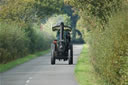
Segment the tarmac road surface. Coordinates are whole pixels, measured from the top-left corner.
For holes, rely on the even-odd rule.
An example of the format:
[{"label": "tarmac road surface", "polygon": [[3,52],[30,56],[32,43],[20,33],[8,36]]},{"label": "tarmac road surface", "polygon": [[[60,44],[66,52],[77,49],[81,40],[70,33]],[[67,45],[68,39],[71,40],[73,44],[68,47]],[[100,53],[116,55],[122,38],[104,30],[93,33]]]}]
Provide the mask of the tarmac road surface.
[{"label": "tarmac road surface", "polygon": [[9,71],[2,73],[0,73],[0,85],[78,85],[78,84],[75,78],[74,74],[74,70],[77,60],[78,56],[79,56],[81,51],[83,47],[83,45],[75,45],[73,46],[74,50],[74,64],[72,65],[68,65],[68,61],[59,61],[57,60],[55,65],[51,65],[50,62],[50,57],[51,59],[50,53],[46,55],[38,57],[38,58],[31,60],[30,61],[23,64],[19,65],[18,66],[14,68],[9,70]]}]

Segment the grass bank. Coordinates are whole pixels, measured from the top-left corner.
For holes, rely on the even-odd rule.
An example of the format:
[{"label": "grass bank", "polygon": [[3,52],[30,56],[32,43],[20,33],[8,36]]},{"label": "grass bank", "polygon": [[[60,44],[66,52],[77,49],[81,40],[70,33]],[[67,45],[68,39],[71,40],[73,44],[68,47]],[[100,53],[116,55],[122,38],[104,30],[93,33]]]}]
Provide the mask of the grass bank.
[{"label": "grass bank", "polygon": [[88,55],[88,46],[86,45],[84,45],[83,51],[81,53],[78,60],[75,70],[75,75],[79,84],[80,85],[106,85],[104,83],[97,74],[96,74],[90,61],[91,60],[89,56]]},{"label": "grass bank", "polygon": [[50,50],[49,48],[48,50],[40,52],[34,53],[36,54],[31,54],[22,58],[20,58],[16,60],[9,62],[5,64],[0,64],[0,72],[4,72],[20,64],[22,64],[30,60],[43,55],[47,54]]}]

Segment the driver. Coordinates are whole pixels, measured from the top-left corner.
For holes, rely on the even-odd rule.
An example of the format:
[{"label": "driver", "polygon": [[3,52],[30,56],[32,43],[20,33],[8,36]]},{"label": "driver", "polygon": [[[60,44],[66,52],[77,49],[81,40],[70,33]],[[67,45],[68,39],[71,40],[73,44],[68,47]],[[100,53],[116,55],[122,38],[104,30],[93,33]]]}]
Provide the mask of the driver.
[{"label": "driver", "polygon": [[[64,38],[65,40],[69,39],[70,35],[71,34],[67,31],[64,31]],[[56,37],[58,41],[60,38],[60,30],[58,30],[57,33]]]}]

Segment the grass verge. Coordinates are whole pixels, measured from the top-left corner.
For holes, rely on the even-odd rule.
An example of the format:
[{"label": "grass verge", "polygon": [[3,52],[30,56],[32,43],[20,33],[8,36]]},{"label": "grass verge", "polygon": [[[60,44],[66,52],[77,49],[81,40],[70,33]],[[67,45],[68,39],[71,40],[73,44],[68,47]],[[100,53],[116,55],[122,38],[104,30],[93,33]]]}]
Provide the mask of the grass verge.
[{"label": "grass verge", "polygon": [[34,53],[36,54],[31,54],[22,58],[17,59],[13,61],[9,62],[5,64],[0,64],[0,72],[4,72],[20,64],[22,64],[26,62],[39,56],[41,56],[47,54],[50,50],[49,48],[48,50],[40,52]]},{"label": "grass verge", "polygon": [[86,45],[84,45],[84,47],[79,57],[75,70],[75,75],[79,84],[80,85],[105,85],[101,78],[96,74],[90,61],[91,60],[89,56],[88,55],[88,46]]}]

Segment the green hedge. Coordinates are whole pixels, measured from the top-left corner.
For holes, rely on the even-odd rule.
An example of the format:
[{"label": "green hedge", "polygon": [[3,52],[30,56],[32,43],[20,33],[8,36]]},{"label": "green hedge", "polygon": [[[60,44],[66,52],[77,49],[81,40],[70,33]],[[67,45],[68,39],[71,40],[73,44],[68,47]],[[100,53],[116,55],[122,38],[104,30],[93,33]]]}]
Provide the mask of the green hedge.
[{"label": "green hedge", "polygon": [[0,63],[4,63],[15,59],[18,57],[21,57],[27,54],[28,50],[29,38],[28,38],[23,30],[17,26],[13,24],[0,23]]},{"label": "green hedge", "polygon": [[[50,46],[51,42],[53,38],[52,35],[46,33],[40,30],[40,25],[37,25],[36,27],[32,25],[29,25],[23,26],[23,28],[15,23],[16,24],[10,23],[12,24],[6,23],[0,23],[0,63],[5,63],[27,55],[31,53],[33,53],[48,49]],[[27,28],[24,28],[25,27]]]},{"label": "green hedge", "polygon": [[110,85],[127,85],[128,83],[128,11],[124,11],[116,14],[111,18],[110,19],[108,25],[105,26],[105,28],[106,30],[102,32],[101,30],[97,29],[93,30],[90,34],[89,38],[89,44],[90,46],[89,53],[92,59],[92,62],[96,71],[100,74],[103,79],[107,81]]},{"label": "green hedge", "polygon": [[95,70],[108,84],[109,85],[128,85],[128,1],[126,0],[64,0],[65,2],[66,3],[72,6],[73,6],[75,13],[77,13],[80,17],[79,21],[77,23],[77,28],[81,28],[80,29],[83,34],[83,37],[89,45],[89,55],[91,58],[91,63],[92,63]]}]

